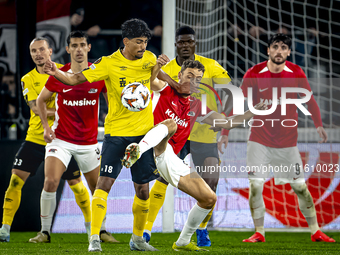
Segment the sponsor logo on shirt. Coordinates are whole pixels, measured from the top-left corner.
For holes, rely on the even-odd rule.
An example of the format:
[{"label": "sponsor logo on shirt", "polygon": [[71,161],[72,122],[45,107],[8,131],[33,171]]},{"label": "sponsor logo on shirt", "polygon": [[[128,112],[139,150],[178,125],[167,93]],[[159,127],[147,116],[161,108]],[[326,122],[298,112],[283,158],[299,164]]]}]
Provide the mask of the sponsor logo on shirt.
[{"label": "sponsor logo on shirt", "polygon": [[63,93],[66,93],[72,90],[73,89],[63,89]]},{"label": "sponsor logo on shirt", "polygon": [[267,88],[259,89],[260,92],[266,91],[268,88],[267,86]]},{"label": "sponsor logo on shirt", "polygon": [[68,100],[64,99],[63,101],[63,105],[72,106],[80,106],[95,105],[97,104],[97,100],[96,99],[92,100],[88,100],[85,98],[82,100]]},{"label": "sponsor logo on shirt", "polygon": [[142,67],[142,69],[146,69],[150,66],[151,62],[146,62],[148,63],[144,63]]},{"label": "sponsor logo on shirt", "polygon": [[184,127],[187,127],[188,125],[188,121],[187,123],[185,119],[183,120],[178,117],[174,112],[171,111],[173,110],[167,109],[165,112],[165,114],[171,118],[175,121],[177,125]]},{"label": "sponsor logo on shirt", "polygon": [[90,93],[97,93],[98,89],[92,88],[87,92]]},{"label": "sponsor logo on shirt", "polygon": [[120,71],[126,71],[127,69],[127,67],[125,66],[121,66],[120,69]]}]

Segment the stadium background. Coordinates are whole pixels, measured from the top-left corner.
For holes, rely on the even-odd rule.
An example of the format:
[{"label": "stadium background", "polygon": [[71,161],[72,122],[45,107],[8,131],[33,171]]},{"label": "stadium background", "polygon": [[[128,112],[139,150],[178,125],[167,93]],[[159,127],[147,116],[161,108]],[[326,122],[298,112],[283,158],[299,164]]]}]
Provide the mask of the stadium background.
[{"label": "stadium background", "polygon": [[[340,184],[339,173],[331,173],[330,164],[339,164],[340,146],[340,90],[339,86],[340,70],[340,1],[296,1],[274,0],[243,1],[229,0],[165,0],[163,4],[163,9],[153,10],[155,19],[162,12],[160,23],[163,27],[162,42],[163,49],[159,49],[159,39],[154,35],[150,49],[156,54],[163,51],[171,58],[175,57],[174,40],[175,29],[182,25],[190,25],[196,30],[198,44],[196,53],[216,60],[227,69],[237,86],[241,83],[242,76],[248,68],[266,59],[266,41],[271,32],[281,31],[291,34],[293,41],[291,61],[300,65],[306,73],[319,106],[325,127],[329,136],[328,144],[320,145],[311,119],[299,114],[299,148],[304,162],[316,170],[326,166],[327,175],[315,171],[306,173],[307,184],[313,196],[318,214],[318,220],[323,229],[332,230],[340,230]],[[27,128],[29,109],[22,99],[19,79],[34,67],[28,51],[28,45],[35,36],[47,36],[53,41],[54,61],[64,63],[69,60],[65,51],[66,38],[71,29],[69,19],[71,1],[38,0],[35,4],[11,1],[1,4],[0,43],[0,69],[4,73],[9,70],[15,74],[16,84],[16,113],[13,119],[1,117],[1,162],[5,162],[0,173],[1,179],[0,200],[2,201],[9,180],[11,161],[25,134]],[[210,228],[240,230],[252,228],[253,225],[248,204],[248,178],[234,178],[224,174],[219,183],[217,192],[218,200],[212,220],[209,225]],[[264,196],[267,209],[266,213],[265,228],[288,231],[304,231],[307,225],[301,214],[297,209],[297,199],[288,185],[274,186],[270,177],[265,184]],[[131,211],[134,192],[129,171],[124,169],[109,194],[107,222],[108,230],[114,232],[132,232],[132,215]],[[154,231],[169,231],[181,229],[191,208],[195,201],[179,191],[171,189],[167,196],[167,205],[160,212],[154,225]],[[85,232],[82,215],[67,184],[61,183],[60,192],[61,197],[53,226],[53,232]],[[42,169],[39,176],[31,178],[23,190],[23,201],[14,222],[19,221],[21,217],[32,217],[32,222],[38,223],[27,226],[25,230],[39,230],[39,196],[42,186]],[[221,158],[223,166],[233,165],[239,167],[245,165],[247,130],[237,129],[230,132],[230,143]],[[120,43],[119,29],[104,28],[98,37],[106,41],[115,42],[116,48]],[[154,4],[158,6],[162,1],[146,1]],[[113,53],[104,48],[103,55]],[[102,55],[91,55],[92,61]],[[220,91],[222,99],[227,97]]]}]

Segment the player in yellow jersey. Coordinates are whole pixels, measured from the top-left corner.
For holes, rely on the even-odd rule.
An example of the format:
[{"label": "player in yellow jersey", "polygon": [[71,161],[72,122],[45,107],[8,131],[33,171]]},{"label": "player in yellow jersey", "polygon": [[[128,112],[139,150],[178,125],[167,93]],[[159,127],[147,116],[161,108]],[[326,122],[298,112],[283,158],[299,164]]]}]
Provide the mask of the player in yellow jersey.
[{"label": "player in yellow jersey", "polygon": [[[124,46],[109,56],[99,58],[93,65],[79,73],[72,74],[60,71],[50,60],[45,65],[44,70],[49,74],[54,76],[63,83],[70,85],[76,85],[87,81],[91,82],[105,80],[109,104],[108,114],[105,120],[105,133],[102,150],[100,174],[92,203],[91,237],[88,251],[101,251],[99,239],[99,228],[107,209],[107,196],[122,168],[121,161],[124,156],[126,146],[134,142],[138,143],[142,138],[153,126],[152,103],[147,108],[140,112],[131,112],[122,105],[120,96],[124,87],[133,82],[140,82],[150,89],[150,81],[152,70],[156,63],[156,56],[145,49],[152,33],[144,21],[137,19],[126,20],[122,25],[122,35]],[[136,193],[132,208],[134,217],[133,232],[129,245],[131,250],[140,250],[155,251],[156,249],[143,240],[143,232],[149,209],[149,182],[159,176],[154,173],[156,169],[152,149],[142,156],[131,169],[131,173]],[[184,89],[179,84],[177,89]]]},{"label": "player in yellow jersey", "polygon": [[[195,54],[196,43],[195,36],[195,32],[191,27],[183,26],[176,30],[176,43],[177,57],[172,60],[162,68],[173,80],[178,81],[178,75],[181,70],[181,66],[185,60],[189,59],[199,61],[205,66],[205,70],[202,82],[213,87],[213,83],[222,84],[228,84],[231,80],[226,70],[215,60]],[[210,129],[211,125],[195,123],[188,140],[180,153],[182,160],[190,151],[195,166],[205,167],[208,171],[203,173],[199,173],[214,192],[216,192],[219,176],[218,172],[210,173],[210,166],[215,166],[219,164],[219,159],[217,142],[216,137],[217,133]],[[158,213],[164,202],[166,190],[168,183],[162,177],[158,177],[150,192],[150,209],[148,218],[143,235],[147,242],[150,240],[152,227]],[[212,210],[203,221],[196,232],[197,236],[197,242],[198,246],[212,246],[206,228],[208,222],[212,215]],[[207,96],[207,107],[215,111],[218,111],[215,97]],[[209,90],[205,85],[199,85],[203,89],[201,93],[197,93],[191,95],[201,100],[201,95],[205,93],[204,90]],[[212,91],[209,92],[213,95]]]},{"label": "player in yellow jersey", "polygon": [[[37,37],[31,43],[29,47],[31,56],[33,61],[36,65],[34,69],[22,77],[21,83],[24,97],[30,108],[30,120],[26,138],[17,153],[13,162],[12,173],[9,185],[5,195],[3,207],[3,216],[2,227],[0,230],[0,242],[9,242],[10,238],[10,230],[14,216],[19,207],[21,199],[21,190],[26,181],[29,176],[34,176],[40,164],[44,161],[45,153],[45,147],[46,143],[43,137],[44,131],[39,117],[37,113],[36,99],[44,86],[49,76],[43,72],[43,66],[52,54],[52,50],[47,39],[42,37]],[[83,212],[85,218],[85,222],[91,220],[90,207],[90,198],[87,190],[81,180],[79,169],[74,159],[68,169],[63,175],[63,179],[67,180],[71,188],[75,195],[77,203]],[[54,105],[55,95],[48,101],[48,121],[51,126],[53,123],[55,110]],[[49,232],[41,233],[41,242],[50,242]],[[48,197],[55,198],[55,194],[47,194]],[[61,67],[61,64],[57,64],[57,67]]]}]

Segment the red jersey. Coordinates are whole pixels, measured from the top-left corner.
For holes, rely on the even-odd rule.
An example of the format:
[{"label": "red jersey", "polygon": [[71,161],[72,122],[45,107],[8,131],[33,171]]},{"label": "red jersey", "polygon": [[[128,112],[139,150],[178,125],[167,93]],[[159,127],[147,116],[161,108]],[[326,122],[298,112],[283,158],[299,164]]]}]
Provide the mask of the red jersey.
[{"label": "red jersey", "polygon": [[[254,117],[254,121],[249,140],[262,144],[269,147],[279,148],[292,147],[297,145],[297,123],[298,119],[297,106],[293,104],[286,104],[286,115],[281,115],[281,88],[286,87],[299,87],[312,91],[303,70],[299,66],[288,61],[285,62],[285,66],[282,72],[278,73],[271,73],[267,66],[267,60],[249,69],[243,77],[242,90],[245,97],[248,97],[248,88],[252,86],[252,91],[253,105],[262,102],[267,103],[269,109],[272,105],[272,92],[273,88],[277,88],[278,104],[276,109],[272,114],[263,116],[258,115]],[[318,107],[313,95],[312,96],[308,103],[307,101],[308,110],[312,115],[316,128],[322,126],[322,122],[319,107]],[[287,93],[286,97],[292,99],[298,98],[297,93]],[[254,127],[261,125],[261,122],[255,120],[262,120],[264,124],[262,127]],[[296,126],[293,120],[292,122],[287,119],[296,120]]]},{"label": "red jersey", "polygon": [[[60,82],[52,76],[50,76],[45,86],[50,92],[57,92],[55,104],[56,105],[55,120],[52,129],[55,133],[57,138],[78,145],[89,145],[97,143],[98,127],[98,114],[99,96],[101,92],[106,93],[105,81],[93,82],[94,83],[85,82],[76,86],[69,86]],[[70,63],[59,69],[65,72],[70,71]]]},{"label": "red jersey", "polygon": [[[203,116],[201,111],[202,107],[201,105],[201,101],[193,97],[182,98],[174,89],[167,85],[159,92],[154,92],[152,104],[153,105],[154,123],[155,125],[167,119],[172,118],[176,122],[177,126],[177,132],[173,135],[169,141],[169,143],[173,148],[175,154],[178,154],[186,142],[190,134],[190,132],[197,118]],[[207,107],[207,114],[212,111]]]}]

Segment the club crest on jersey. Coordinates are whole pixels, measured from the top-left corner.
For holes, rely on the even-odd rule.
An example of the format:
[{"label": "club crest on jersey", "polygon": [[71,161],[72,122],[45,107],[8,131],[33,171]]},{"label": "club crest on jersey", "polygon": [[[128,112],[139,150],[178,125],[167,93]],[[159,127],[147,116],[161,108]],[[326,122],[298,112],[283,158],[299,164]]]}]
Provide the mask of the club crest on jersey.
[{"label": "club crest on jersey", "polygon": [[92,88],[87,92],[90,93],[97,93],[98,89]]},{"label": "club crest on jersey", "polygon": [[191,117],[195,116],[195,112],[191,111],[189,111],[187,115]]},{"label": "club crest on jersey", "polygon": [[146,69],[150,66],[151,62],[146,62],[148,63],[144,63],[142,67],[142,69]]}]

